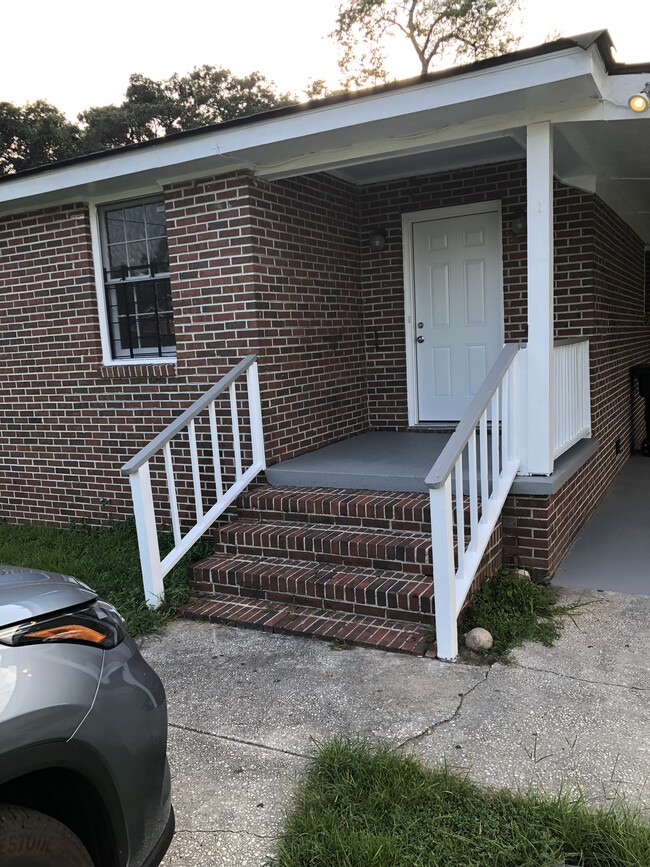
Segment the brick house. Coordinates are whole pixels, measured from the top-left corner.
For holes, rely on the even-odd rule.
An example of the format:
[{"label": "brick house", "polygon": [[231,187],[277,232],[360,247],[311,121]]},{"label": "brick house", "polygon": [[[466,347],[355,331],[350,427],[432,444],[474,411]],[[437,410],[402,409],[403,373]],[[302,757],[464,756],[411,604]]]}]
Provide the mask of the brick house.
[{"label": "brick house", "polygon": [[[471,532],[490,513],[472,570],[449,605],[459,607],[471,582],[506,562],[553,571],[644,435],[642,403],[630,384],[629,367],[650,361],[646,251],[650,238],[650,112],[633,112],[627,99],[645,88],[650,68],[615,63],[606,30],[356,94],[335,97],[7,176],[0,180],[0,263],[3,393],[0,517],[11,522],[99,521],[132,513],[129,487],[119,468],[246,355],[257,357],[268,483],[240,493],[238,519],[220,528],[217,558],[196,572],[195,589],[237,599],[312,605],[351,616],[432,621],[430,488],[440,491],[443,513],[464,487],[442,569],[460,570],[459,522]],[[465,464],[444,447],[478,394],[487,394],[487,409],[468,422],[479,442],[462,441]],[[178,474],[177,504],[192,503],[192,471]],[[449,463],[445,477],[424,479],[441,452]],[[154,497],[163,505],[167,497],[160,470],[153,472]],[[498,488],[494,481],[508,465],[514,477]],[[199,459],[210,450],[199,441]]]}]

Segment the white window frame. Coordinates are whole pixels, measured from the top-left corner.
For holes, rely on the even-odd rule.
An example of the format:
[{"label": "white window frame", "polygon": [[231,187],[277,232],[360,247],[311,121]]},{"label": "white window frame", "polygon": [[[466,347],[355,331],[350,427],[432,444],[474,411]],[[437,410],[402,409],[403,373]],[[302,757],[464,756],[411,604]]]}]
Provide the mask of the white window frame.
[{"label": "white window frame", "polygon": [[132,193],[120,193],[97,200],[89,200],[87,203],[89,211],[91,239],[95,280],[103,365],[111,367],[176,364],[176,352],[165,356],[145,355],[132,358],[128,357],[114,358],[112,352],[111,327],[106,300],[106,286],[104,276],[104,255],[100,222],[101,217],[100,210],[103,206],[124,202],[138,202],[155,196],[162,197],[163,194],[159,187],[138,190]]}]

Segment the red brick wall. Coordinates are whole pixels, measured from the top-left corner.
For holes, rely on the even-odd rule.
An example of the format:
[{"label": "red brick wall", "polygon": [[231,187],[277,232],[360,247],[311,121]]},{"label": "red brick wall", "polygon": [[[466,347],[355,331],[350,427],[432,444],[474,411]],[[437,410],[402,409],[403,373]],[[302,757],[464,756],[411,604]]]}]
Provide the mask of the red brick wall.
[{"label": "red brick wall", "polygon": [[258,348],[262,373],[265,428],[269,463],[304,452],[367,430],[368,424],[362,300],[359,273],[358,201],[355,187],[324,175],[269,183],[259,180],[255,182],[255,224],[258,291],[261,310],[261,330]]}]

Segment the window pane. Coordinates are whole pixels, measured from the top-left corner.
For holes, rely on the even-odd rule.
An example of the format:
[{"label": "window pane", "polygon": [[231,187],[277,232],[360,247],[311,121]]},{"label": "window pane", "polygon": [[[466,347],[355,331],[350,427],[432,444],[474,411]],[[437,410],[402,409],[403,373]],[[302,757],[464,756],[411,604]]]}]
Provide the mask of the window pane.
[{"label": "window pane", "polygon": [[146,241],[138,241],[127,244],[129,269],[129,276],[140,276],[149,274],[147,248]]},{"label": "window pane", "polygon": [[155,265],[154,271],[160,273],[165,273],[169,270],[168,259],[168,253],[167,240],[164,236],[157,239],[148,241],[149,255],[150,263]]},{"label": "window pane", "polygon": [[171,288],[169,281],[158,281],[156,284],[156,288],[159,312],[171,313],[172,309]]},{"label": "window pane", "polygon": [[123,208],[118,210],[106,212],[106,222],[107,240],[109,244],[125,241],[124,229]]},{"label": "window pane", "polygon": [[145,233],[144,218],[144,205],[138,205],[136,206],[124,208],[124,216],[127,241],[142,240],[146,237]]},{"label": "window pane", "polygon": [[137,286],[137,310],[138,314],[149,313],[155,313],[156,307],[154,293],[154,284],[150,283]]},{"label": "window pane", "polygon": [[165,208],[163,202],[154,202],[145,205],[145,210],[147,226],[147,233],[149,237],[156,237],[165,234]]},{"label": "window pane", "polygon": [[109,260],[109,269],[111,273],[111,277],[118,279],[122,276],[122,266],[127,266],[127,261],[126,244],[117,244],[108,247]]}]

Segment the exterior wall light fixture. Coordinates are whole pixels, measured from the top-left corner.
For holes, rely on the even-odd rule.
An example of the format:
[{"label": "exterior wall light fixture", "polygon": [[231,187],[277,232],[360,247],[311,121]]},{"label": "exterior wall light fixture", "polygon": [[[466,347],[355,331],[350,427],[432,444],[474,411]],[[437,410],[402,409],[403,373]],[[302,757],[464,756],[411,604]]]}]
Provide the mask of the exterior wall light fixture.
[{"label": "exterior wall light fixture", "polygon": [[650,82],[646,82],[645,87],[639,92],[631,96],[628,100],[628,105],[631,110],[638,113],[645,112],[648,108],[650,104]]},{"label": "exterior wall light fixture", "polygon": [[386,231],[380,228],[376,228],[371,231],[369,239],[369,245],[372,252],[380,252],[386,247]]},{"label": "exterior wall light fixture", "polygon": [[525,234],[527,230],[527,216],[525,210],[521,210],[514,213],[511,220],[510,219],[509,227],[511,234],[518,237]]}]

